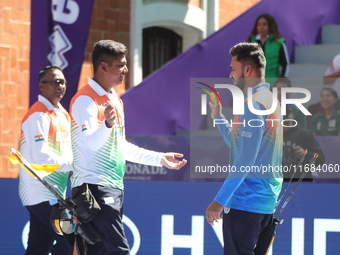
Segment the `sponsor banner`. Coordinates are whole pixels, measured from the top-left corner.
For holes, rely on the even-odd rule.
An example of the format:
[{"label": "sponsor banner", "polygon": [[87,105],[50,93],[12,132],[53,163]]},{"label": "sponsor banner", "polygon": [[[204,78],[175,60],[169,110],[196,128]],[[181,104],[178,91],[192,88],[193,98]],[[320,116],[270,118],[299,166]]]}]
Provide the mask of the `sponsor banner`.
[{"label": "sponsor banner", "polygon": [[[125,181],[124,225],[126,234],[131,250],[131,255],[184,255],[188,254],[203,255],[211,255],[222,254],[223,241],[222,236],[222,221],[217,222],[213,228],[205,220],[205,210],[222,184],[211,182],[165,182]],[[315,254],[319,255],[338,254],[340,235],[340,205],[338,196],[340,189],[339,184],[310,184],[302,183],[279,218],[284,220],[283,225],[278,225],[276,237],[273,248],[270,254],[279,255],[294,255]],[[3,204],[0,214],[0,254],[13,255],[23,254],[26,246],[28,230],[28,222],[29,218],[27,210],[22,206],[17,191],[18,179],[0,179],[0,200]]]},{"label": "sponsor banner", "polygon": [[64,73],[68,84],[67,92],[61,102],[66,109],[68,109],[70,100],[76,92],[78,87],[78,82],[84,57],[93,7],[93,0],[84,1],[76,0],[31,0],[31,40],[30,63],[30,105],[37,101],[37,95],[40,93],[38,83],[38,77],[39,71],[48,65],[54,64],[59,66],[64,69]]}]

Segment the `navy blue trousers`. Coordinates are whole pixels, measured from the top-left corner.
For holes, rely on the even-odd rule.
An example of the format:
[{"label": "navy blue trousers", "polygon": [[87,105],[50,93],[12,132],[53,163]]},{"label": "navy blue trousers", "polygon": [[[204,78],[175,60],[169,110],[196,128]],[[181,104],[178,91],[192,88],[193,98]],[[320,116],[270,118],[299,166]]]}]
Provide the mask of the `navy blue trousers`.
[{"label": "navy blue trousers", "polygon": [[122,221],[123,210],[124,194],[122,190],[112,188],[89,184],[89,187],[93,195],[97,201],[101,208],[101,210],[92,221],[92,224],[98,235],[102,241],[98,242],[93,245],[88,245],[87,250],[87,255],[130,255],[129,246],[127,240],[125,236],[124,229]]},{"label": "navy blue trousers", "polygon": [[[67,243],[62,235],[58,235],[53,229],[50,219],[52,208],[48,202],[44,202],[39,204],[31,206],[25,206],[29,212],[30,216],[30,229],[29,233],[28,244],[25,255],[47,255],[50,253],[53,255],[73,255],[73,248]],[[55,240],[57,242],[54,244]]]},{"label": "navy blue trousers", "polygon": [[224,255],[255,255],[254,251],[259,235],[268,224],[272,214],[262,214],[233,209],[230,209],[229,213],[223,215],[223,227],[224,249]]}]

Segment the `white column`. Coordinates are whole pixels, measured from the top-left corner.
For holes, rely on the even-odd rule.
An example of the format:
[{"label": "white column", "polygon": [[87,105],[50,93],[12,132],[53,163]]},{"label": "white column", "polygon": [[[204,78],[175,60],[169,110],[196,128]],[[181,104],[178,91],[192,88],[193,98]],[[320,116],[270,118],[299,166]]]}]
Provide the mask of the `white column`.
[{"label": "white column", "polygon": [[142,37],[143,29],[142,25],[143,23],[142,12],[143,0],[131,0],[131,10],[130,33],[130,43],[129,54],[131,65],[129,65],[130,69],[129,71],[129,75],[130,87],[136,86],[141,82],[143,78],[142,69]]},{"label": "white column", "polygon": [[204,0],[203,2],[206,9],[205,9],[207,16],[207,25],[206,36],[208,36],[219,29],[219,0],[208,0],[210,1]]}]

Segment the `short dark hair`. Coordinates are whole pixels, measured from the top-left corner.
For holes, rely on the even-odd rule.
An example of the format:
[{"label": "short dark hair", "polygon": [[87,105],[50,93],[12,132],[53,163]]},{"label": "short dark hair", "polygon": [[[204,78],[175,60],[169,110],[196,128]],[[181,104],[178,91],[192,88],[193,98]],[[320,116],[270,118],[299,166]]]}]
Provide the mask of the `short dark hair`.
[{"label": "short dark hair", "polygon": [[61,71],[63,74],[63,69],[60,67],[56,65],[49,65],[51,66],[47,66],[40,71],[39,74],[38,78],[38,82],[41,82],[45,77],[46,73],[50,70],[57,69]]},{"label": "short dark hair", "polygon": [[293,86],[291,84],[291,83],[290,79],[286,77],[280,77],[276,79],[274,86],[278,83],[283,83],[287,85],[289,87]]},{"label": "short dark hair", "polygon": [[260,45],[256,43],[251,43],[243,42],[235,45],[231,48],[229,54],[233,57],[237,56],[236,60],[241,63],[243,67],[247,65],[250,65],[257,68],[260,75],[263,76],[265,75],[266,60],[264,54],[264,53]]},{"label": "short dark hair", "polygon": [[94,46],[92,54],[92,62],[94,70],[94,74],[96,73],[99,66],[102,61],[111,65],[113,60],[115,60],[118,55],[124,54],[126,55],[128,51],[125,45],[121,43],[111,40],[101,40],[94,44]]}]

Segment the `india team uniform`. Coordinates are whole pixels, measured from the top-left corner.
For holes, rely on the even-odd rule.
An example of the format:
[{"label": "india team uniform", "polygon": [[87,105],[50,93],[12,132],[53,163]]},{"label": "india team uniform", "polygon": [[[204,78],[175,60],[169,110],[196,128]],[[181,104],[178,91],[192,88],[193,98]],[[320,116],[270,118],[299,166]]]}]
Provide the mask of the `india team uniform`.
[{"label": "india team uniform", "polygon": [[[279,168],[282,163],[283,132],[281,123],[282,119],[279,106],[272,114],[266,115],[256,115],[250,111],[247,104],[248,98],[245,99],[244,115],[236,115],[232,124],[217,125],[223,137],[223,138],[230,148],[230,164],[236,168],[237,172],[229,174],[214,200],[229,209],[225,209],[224,224],[229,224],[226,218],[235,213],[247,214],[246,218],[249,219],[255,215],[266,218],[274,212],[277,203],[277,199],[282,187],[282,175],[281,171],[271,171],[263,173],[263,166],[270,166]],[[253,105],[256,110],[267,110],[271,108],[272,104],[272,94],[269,90],[269,84],[260,84],[253,88],[252,95]],[[232,246],[233,234],[243,236],[243,242],[247,244],[247,234],[251,228],[251,222],[245,223],[244,229],[238,225],[239,230],[233,230],[229,225],[225,227],[226,232],[230,231],[229,235],[225,235],[225,249],[228,245]],[[249,236],[248,243],[254,243],[253,248],[257,241],[257,237]],[[260,171],[249,171],[253,166],[257,166]],[[216,117],[226,123],[224,115]],[[231,254],[241,254],[240,251],[235,251]]]},{"label": "india team uniform", "polygon": [[[156,166],[161,166],[161,154],[141,148],[126,141],[125,136],[124,113],[122,101],[112,88],[112,93],[106,92],[102,87],[91,78],[89,78],[88,84],[80,90],[73,98],[71,102],[72,136],[74,159],[74,174],[72,177],[72,187],[78,187],[85,183],[89,184],[89,187],[102,209],[92,222],[96,230],[102,241],[88,247],[88,254],[105,254],[111,252],[115,254],[129,254],[129,248],[126,240],[122,223],[122,208],[124,199],[123,188],[124,190],[123,180],[125,169],[125,160],[138,163]],[[114,107],[116,118],[113,128],[106,127],[105,120],[104,111],[109,101]]]},{"label": "india team uniform", "polygon": [[[39,94],[38,100],[29,110],[23,119],[20,143],[20,151],[23,156],[29,163],[42,165],[49,164],[62,164],[57,170],[44,178],[47,182],[55,188],[62,197],[65,197],[69,172],[71,170],[72,156],[72,152],[70,132],[70,117],[64,108],[59,103],[59,108],[55,108],[47,99]],[[39,240],[34,240],[30,239],[26,254],[48,254],[41,250],[36,250],[34,242],[45,243],[44,249],[48,250],[53,244],[54,240],[57,240],[54,250],[59,246],[68,246],[63,237],[58,235],[54,232],[49,219],[51,211],[51,207],[49,201],[57,199],[42,183],[27,173],[26,170],[20,167],[19,174],[19,195],[23,204],[30,212],[30,233],[34,232],[39,233]],[[70,247],[63,247],[58,252],[65,252],[72,248]],[[45,224],[44,228],[38,224]]]}]

